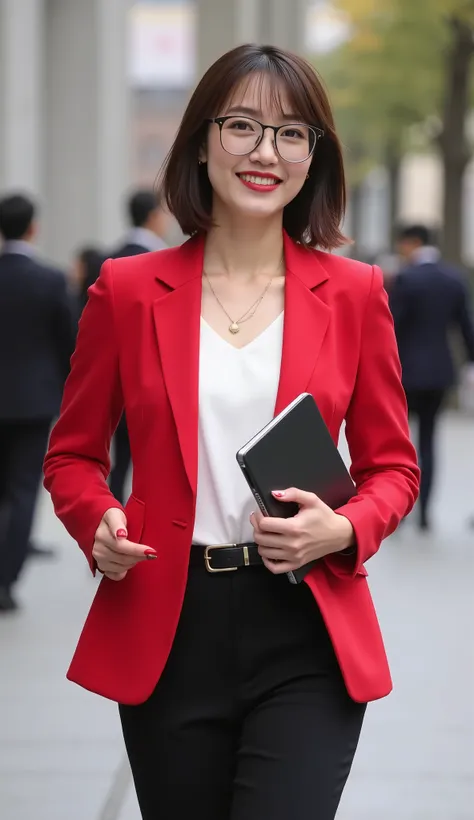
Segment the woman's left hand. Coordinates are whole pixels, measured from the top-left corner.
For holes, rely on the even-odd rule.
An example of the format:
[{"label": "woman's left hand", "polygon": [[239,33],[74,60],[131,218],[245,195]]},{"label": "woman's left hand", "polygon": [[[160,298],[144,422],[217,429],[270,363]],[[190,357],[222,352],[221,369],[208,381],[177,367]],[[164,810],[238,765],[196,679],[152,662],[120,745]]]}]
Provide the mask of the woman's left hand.
[{"label": "woman's left hand", "polygon": [[274,574],[280,574],[295,570],[312,561],[333,553],[339,552],[354,545],[355,537],[352,525],[348,519],[336,513],[314,494],[293,488],[282,491],[275,491],[273,496],[284,502],[296,502],[299,506],[299,511],[294,517],[288,518],[265,517],[260,511],[252,513],[250,520],[254,530],[254,541],[258,545],[260,554],[266,567]]}]

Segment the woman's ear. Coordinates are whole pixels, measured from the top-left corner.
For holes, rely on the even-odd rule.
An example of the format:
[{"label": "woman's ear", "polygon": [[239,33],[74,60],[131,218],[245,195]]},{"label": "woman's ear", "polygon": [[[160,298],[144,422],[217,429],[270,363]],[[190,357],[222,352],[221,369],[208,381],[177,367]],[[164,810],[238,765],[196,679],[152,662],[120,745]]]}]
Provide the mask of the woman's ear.
[{"label": "woman's ear", "polygon": [[204,138],[200,146],[198,154],[198,158],[199,164],[203,164],[207,162],[207,140],[208,139]]}]

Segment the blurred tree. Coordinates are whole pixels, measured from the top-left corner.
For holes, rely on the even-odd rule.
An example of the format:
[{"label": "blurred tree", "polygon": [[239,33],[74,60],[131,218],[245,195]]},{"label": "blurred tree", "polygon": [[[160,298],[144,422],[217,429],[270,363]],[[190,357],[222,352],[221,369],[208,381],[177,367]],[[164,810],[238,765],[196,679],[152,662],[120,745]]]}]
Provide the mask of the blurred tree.
[{"label": "blurred tree", "polygon": [[431,141],[441,153],[445,174],[443,209],[443,250],[448,258],[459,262],[461,253],[462,181],[471,153],[466,128],[470,99],[470,83],[474,38],[474,0],[432,0],[428,3],[414,0],[335,0],[335,4],[345,13],[351,30],[349,39],[336,51],[317,61],[328,82],[343,140],[347,148],[349,179],[352,189],[356,191],[371,164],[383,163],[388,170],[390,182],[391,224],[395,222],[398,211],[398,183],[401,160],[416,126],[425,146]]},{"label": "blurred tree", "polygon": [[444,100],[442,107],[442,126],[439,136],[439,144],[444,166],[443,231],[443,249],[445,256],[455,262],[461,262],[462,252],[463,198],[463,180],[466,169],[471,157],[471,148],[467,131],[467,121],[470,104],[470,82],[472,75],[472,60],[474,52],[474,2],[457,3],[458,9],[453,8],[446,19],[446,25],[449,31],[449,43],[446,51]]}]

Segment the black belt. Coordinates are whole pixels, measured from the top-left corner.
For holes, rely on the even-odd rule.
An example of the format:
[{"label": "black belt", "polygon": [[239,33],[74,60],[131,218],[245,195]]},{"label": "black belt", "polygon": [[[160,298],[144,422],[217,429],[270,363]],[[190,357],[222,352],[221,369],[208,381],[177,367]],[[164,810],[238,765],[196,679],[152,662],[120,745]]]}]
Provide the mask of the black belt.
[{"label": "black belt", "polygon": [[199,545],[192,545],[190,556],[190,566],[205,566],[206,570],[211,573],[218,573],[232,571],[243,567],[263,565],[263,561],[258,552],[258,548],[256,544],[252,542],[237,544],[209,545],[207,546]]}]

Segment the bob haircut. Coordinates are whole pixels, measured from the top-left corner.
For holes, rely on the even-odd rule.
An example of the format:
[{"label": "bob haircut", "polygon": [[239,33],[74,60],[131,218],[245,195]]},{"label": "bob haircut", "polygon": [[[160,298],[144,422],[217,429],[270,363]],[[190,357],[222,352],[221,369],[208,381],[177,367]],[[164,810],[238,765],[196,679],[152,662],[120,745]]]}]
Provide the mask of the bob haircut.
[{"label": "bob haircut", "polygon": [[282,111],[280,96],[282,89],[286,92],[294,114],[307,124],[321,128],[325,135],[318,141],[313,155],[308,178],[297,196],[284,208],[283,225],[292,239],[305,245],[329,250],[347,243],[340,229],[346,203],[346,190],[341,146],[336,134],[333,117],[327,95],[317,74],[310,64],[296,54],[271,46],[246,44],[233,49],[222,56],[208,69],[194,91],[184,114],[177,135],[160,173],[159,186],[170,211],[177,220],[184,234],[190,235],[208,231],[212,226],[212,189],[208,176],[206,164],[199,165],[199,152],[206,140],[209,126],[206,120],[224,114],[223,109],[241,85],[256,79],[261,85],[263,80],[270,78],[271,104],[277,110]]}]

